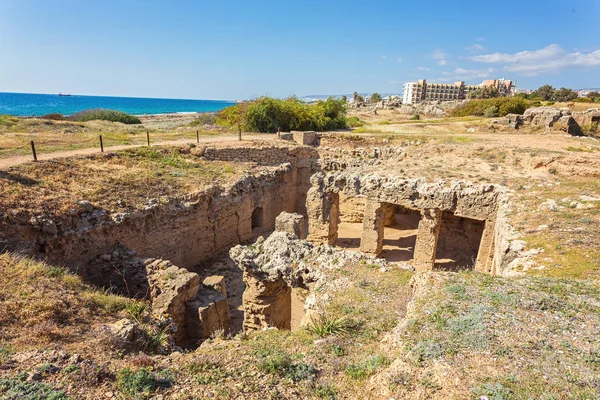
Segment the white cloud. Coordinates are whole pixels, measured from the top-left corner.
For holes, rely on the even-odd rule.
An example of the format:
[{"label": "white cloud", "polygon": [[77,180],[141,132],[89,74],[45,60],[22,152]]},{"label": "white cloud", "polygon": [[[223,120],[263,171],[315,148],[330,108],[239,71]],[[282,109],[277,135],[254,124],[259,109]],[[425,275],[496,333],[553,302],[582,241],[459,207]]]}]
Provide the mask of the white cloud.
[{"label": "white cloud", "polygon": [[474,44],[472,45],[467,47],[466,49],[471,52],[475,53],[479,53],[485,50],[485,48],[483,45],[479,44]]},{"label": "white cloud", "polygon": [[403,58],[402,57],[398,57],[397,60],[397,62],[403,62]]},{"label": "white cloud", "polygon": [[483,55],[473,56],[470,59],[476,62],[484,63],[503,64],[505,71],[518,73],[522,75],[531,76],[535,76],[544,73],[556,72],[572,68],[580,67],[581,68],[600,67],[600,49],[587,53],[575,52],[569,53],[556,44],[552,44],[544,48],[537,50],[528,51],[523,51],[512,54],[497,52]]},{"label": "white cloud", "polygon": [[483,37],[479,37],[475,40],[480,41],[485,41],[485,38]]},{"label": "white cloud", "polygon": [[432,55],[432,58],[438,61],[437,64],[441,66],[443,66],[447,64],[446,58],[447,56],[447,54],[446,54],[439,49],[435,49]]},{"label": "white cloud", "polygon": [[442,79],[446,81],[449,80],[466,80],[482,79],[491,77],[497,71],[495,68],[479,69],[471,69],[457,68],[450,72],[443,72],[443,76],[447,77]]},{"label": "white cloud", "polygon": [[387,55],[383,55],[380,57],[382,60],[386,60],[387,59]]},{"label": "white cloud", "polygon": [[423,71],[429,71],[430,69],[431,68],[423,67],[417,67],[418,70]]}]

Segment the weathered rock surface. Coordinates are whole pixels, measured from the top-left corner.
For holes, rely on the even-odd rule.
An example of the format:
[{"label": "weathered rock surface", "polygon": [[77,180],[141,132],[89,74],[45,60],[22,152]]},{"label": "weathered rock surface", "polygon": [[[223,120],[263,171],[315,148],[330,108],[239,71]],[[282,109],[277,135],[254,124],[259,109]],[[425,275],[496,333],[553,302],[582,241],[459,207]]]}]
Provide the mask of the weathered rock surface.
[{"label": "weathered rock surface", "polygon": [[230,256],[244,272],[244,281],[247,285],[243,296],[244,318],[244,329],[248,331],[262,329],[273,326],[282,329],[290,329],[294,320],[293,316],[317,307],[313,294],[306,296],[306,290],[315,285],[320,285],[326,281],[326,270],[338,268],[348,262],[359,262],[363,260],[383,267],[388,265],[385,260],[373,258],[362,253],[351,251],[337,251],[326,245],[316,246],[304,240],[298,240],[294,234],[276,231],[265,240],[261,237],[251,246],[236,246],[229,251]]},{"label": "weathered rock surface", "polygon": [[302,214],[282,212],[276,219],[275,226],[275,230],[290,233],[295,235],[299,239],[306,239],[307,233],[307,224],[306,219]]}]

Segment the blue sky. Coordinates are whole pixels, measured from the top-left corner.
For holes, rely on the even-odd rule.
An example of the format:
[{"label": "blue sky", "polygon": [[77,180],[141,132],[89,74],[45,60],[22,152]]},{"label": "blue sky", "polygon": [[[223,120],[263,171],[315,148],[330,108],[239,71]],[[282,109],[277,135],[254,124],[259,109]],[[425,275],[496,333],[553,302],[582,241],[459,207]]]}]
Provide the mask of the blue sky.
[{"label": "blue sky", "polygon": [[536,88],[544,84],[579,88],[600,87],[600,1],[595,0],[413,1],[247,0],[243,1],[69,0],[0,0],[0,92],[68,93],[125,96],[216,99],[238,99],[266,95],[278,96],[362,92],[401,92],[403,82],[424,78],[434,81],[478,83],[485,78],[503,77],[516,80],[519,87]]}]

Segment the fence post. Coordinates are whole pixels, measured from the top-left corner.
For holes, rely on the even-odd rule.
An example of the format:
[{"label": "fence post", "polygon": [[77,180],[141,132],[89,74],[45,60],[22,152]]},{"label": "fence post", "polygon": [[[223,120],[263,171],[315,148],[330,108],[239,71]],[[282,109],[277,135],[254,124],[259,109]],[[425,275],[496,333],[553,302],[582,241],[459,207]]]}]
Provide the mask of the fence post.
[{"label": "fence post", "polygon": [[101,152],[104,152],[103,143],[102,135],[99,135],[100,144]]},{"label": "fence post", "polygon": [[197,140],[197,144],[199,144],[199,130],[196,131]]},{"label": "fence post", "polygon": [[149,131],[147,131],[147,144],[149,148],[150,146],[150,140]]},{"label": "fence post", "polygon": [[31,143],[31,147],[34,161],[37,161],[37,156],[35,148],[34,142],[32,139]]}]

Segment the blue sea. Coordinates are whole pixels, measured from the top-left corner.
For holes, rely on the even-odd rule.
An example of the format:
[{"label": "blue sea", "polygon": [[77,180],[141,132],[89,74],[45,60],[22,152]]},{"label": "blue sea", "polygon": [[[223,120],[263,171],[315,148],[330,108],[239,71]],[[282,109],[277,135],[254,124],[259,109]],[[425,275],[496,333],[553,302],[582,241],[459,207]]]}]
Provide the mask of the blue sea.
[{"label": "blue sea", "polygon": [[8,114],[16,116],[40,116],[52,113],[59,113],[65,115],[70,115],[86,109],[95,108],[118,110],[135,115],[174,113],[209,112],[218,111],[235,103],[230,101],[145,98],[119,97],[89,96],[80,95],[62,96],[55,94],[40,94],[6,93],[0,92],[0,114]]}]

